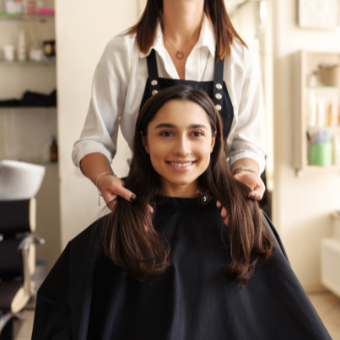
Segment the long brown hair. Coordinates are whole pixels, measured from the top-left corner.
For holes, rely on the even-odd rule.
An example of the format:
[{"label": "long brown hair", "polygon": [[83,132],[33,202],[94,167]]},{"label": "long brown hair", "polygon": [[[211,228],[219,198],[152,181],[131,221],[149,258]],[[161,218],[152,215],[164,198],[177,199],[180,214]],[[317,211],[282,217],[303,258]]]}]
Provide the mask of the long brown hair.
[{"label": "long brown hair", "polygon": [[[238,34],[234,28],[228,15],[225,7],[224,0],[204,0],[204,11],[210,21],[212,22],[216,41],[216,49],[217,59],[219,60],[230,55],[231,51],[231,45],[235,37],[239,39],[243,45],[248,47]],[[131,28],[127,33],[137,33],[137,43],[140,51],[146,54],[153,45],[155,38],[157,23],[159,19],[161,22],[161,17],[163,9],[163,0],[148,0],[144,11],[138,23]]]},{"label": "long brown hair", "polygon": [[125,182],[125,187],[137,194],[137,201],[133,203],[128,202],[119,196],[115,201],[115,206],[112,212],[104,218],[101,237],[101,250],[117,265],[128,271],[131,276],[140,280],[145,280],[161,275],[169,265],[170,246],[167,240],[156,231],[153,226],[153,215],[147,208],[148,204],[156,208],[154,198],[160,187],[160,175],[153,169],[150,159],[143,146],[141,133],[146,137],[148,126],[162,106],[169,101],[173,100],[190,101],[200,105],[205,111],[209,119],[213,136],[216,131],[215,144],[207,170],[198,179],[199,189],[220,201],[228,213],[229,223],[228,227],[223,227],[221,234],[228,258],[227,272],[242,286],[246,286],[255,269],[257,262],[266,259],[272,255],[273,242],[263,225],[260,211],[257,202],[247,197],[251,189],[235,180],[225,164],[222,129],[222,123],[220,117],[208,95],[202,91],[194,89],[188,86],[181,85],[164,89],[148,100],[140,112],[137,119],[133,147],[133,157],[129,174]]}]

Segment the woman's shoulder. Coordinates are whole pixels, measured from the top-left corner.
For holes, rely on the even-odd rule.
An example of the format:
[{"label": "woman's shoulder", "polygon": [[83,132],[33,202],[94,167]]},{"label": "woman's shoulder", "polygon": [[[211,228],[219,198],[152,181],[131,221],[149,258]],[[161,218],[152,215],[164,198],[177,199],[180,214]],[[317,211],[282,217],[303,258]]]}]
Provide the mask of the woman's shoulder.
[{"label": "woman's shoulder", "polygon": [[136,38],[136,33],[125,30],[114,37],[108,42],[104,50],[103,58],[107,57],[110,58],[114,56],[116,58],[120,58],[125,61],[128,57],[132,57],[137,54],[138,56],[139,51]]},{"label": "woman's shoulder", "polygon": [[226,58],[231,60],[235,63],[245,67],[250,64],[254,64],[257,63],[258,57],[256,53],[250,46],[246,46],[242,43],[240,39],[234,37],[233,41],[231,45],[231,51],[230,58]]}]

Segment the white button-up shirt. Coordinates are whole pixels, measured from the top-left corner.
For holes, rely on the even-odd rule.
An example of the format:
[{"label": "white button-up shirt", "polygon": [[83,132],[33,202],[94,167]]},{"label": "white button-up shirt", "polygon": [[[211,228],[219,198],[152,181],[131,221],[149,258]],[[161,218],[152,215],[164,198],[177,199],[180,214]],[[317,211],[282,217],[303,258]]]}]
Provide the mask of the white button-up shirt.
[{"label": "white button-up shirt", "polygon": [[[92,96],[88,113],[80,139],[75,142],[72,156],[74,164],[78,166],[81,159],[91,153],[101,153],[106,156],[111,163],[116,151],[118,131],[120,125],[122,134],[131,148],[133,141],[135,125],[145,88],[148,76],[147,62],[146,58],[152,50],[145,54],[139,51],[135,34],[127,34],[123,33],[114,38],[108,43],[96,69],[93,81]],[[224,60],[224,73],[223,78],[226,84],[234,110],[234,117],[229,134],[226,141],[230,164],[242,158],[250,158],[256,161],[260,168],[260,172],[264,171],[265,163],[261,140],[261,113],[260,107],[261,97],[259,65],[255,57],[238,39],[234,38],[231,48],[231,55]],[[204,15],[199,39],[187,59],[185,70],[185,79],[195,81],[212,81],[214,77],[215,53],[215,39],[212,24]],[[159,77],[165,78],[180,79],[170,56],[165,47],[161,27],[158,23],[153,49],[155,49]]]}]

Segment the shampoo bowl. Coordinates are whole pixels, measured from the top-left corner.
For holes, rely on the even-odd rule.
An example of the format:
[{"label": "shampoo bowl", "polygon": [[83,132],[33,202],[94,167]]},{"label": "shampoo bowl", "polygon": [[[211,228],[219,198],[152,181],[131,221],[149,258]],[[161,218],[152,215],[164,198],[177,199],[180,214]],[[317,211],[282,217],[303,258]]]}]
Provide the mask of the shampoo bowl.
[{"label": "shampoo bowl", "polygon": [[45,174],[45,167],[17,161],[4,160],[0,162],[0,200],[16,200],[29,199],[35,196],[39,190],[43,179]]}]

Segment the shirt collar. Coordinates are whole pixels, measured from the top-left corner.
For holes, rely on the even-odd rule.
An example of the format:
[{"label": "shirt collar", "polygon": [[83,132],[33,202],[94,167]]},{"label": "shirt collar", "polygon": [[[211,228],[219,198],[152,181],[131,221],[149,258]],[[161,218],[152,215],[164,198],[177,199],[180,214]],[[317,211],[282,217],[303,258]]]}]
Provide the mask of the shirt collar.
[{"label": "shirt collar", "polygon": [[199,39],[197,43],[197,48],[203,47],[207,47],[212,57],[215,57],[216,43],[214,31],[213,26],[211,22],[207,17],[205,13],[204,15]]},{"label": "shirt collar", "polygon": [[[207,47],[212,57],[215,57],[215,53],[216,45],[215,36],[212,24],[204,13],[199,39],[195,47],[198,48],[203,47]],[[160,22],[158,21],[156,29],[155,40],[153,45],[146,54],[140,51],[139,54],[140,58],[145,58],[150,54],[152,49],[155,49],[161,57],[164,57],[164,51],[165,49],[163,35]]]}]

